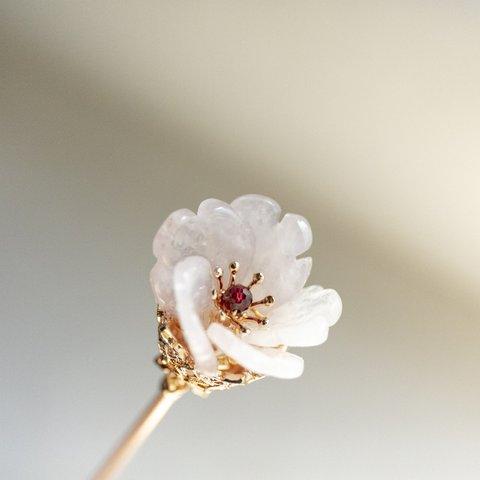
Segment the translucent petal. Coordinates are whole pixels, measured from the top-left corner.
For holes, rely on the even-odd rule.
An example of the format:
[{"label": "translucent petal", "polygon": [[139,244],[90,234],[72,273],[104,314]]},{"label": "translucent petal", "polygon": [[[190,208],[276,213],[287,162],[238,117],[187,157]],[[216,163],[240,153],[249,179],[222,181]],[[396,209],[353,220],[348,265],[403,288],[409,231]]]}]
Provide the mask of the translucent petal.
[{"label": "translucent petal", "polygon": [[150,272],[150,282],[155,298],[156,302],[160,307],[161,309],[172,310],[174,303],[174,298],[172,280],[172,268],[163,264],[162,260],[158,260]]},{"label": "translucent petal", "polygon": [[302,358],[293,354],[276,349],[266,348],[259,348],[248,344],[230,330],[223,326],[217,323],[212,323],[209,327],[207,331],[209,337],[215,345],[227,355],[244,367],[254,372],[265,375],[286,379],[299,377],[303,373],[304,363]]},{"label": "translucent petal", "polygon": [[196,215],[188,209],[182,209],[173,212],[161,226],[155,237],[153,245],[154,254],[166,265],[173,267],[179,261],[183,258],[194,255],[205,255],[208,241],[208,237],[205,231],[205,227]]},{"label": "translucent petal", "polygon": [[208,199],[201,203],[198,210],[198,218],[202,223],[208,239],[208,243],[205,250],[205,255],[211,262],[213,266],[220,266],[227,272],[229,264],[235,261],[239,262],[241,270],[244,273],[248,271],[253,256],[254,246],[254,237],[250,227],[227,203],[214,199]]},{"label": "translucent petal", "polygon": [[187,209],[181,209],[171,213],[163,223],[154,238],[153,243],[153,252],[156,258],[161,256],[165,257],[165,254],[169,249],[173,236],[181,225],[196,215],[193,212]]},{"label": "translucent petal", "polygon": [[198,370],[205,375],[215,375],[217,371],[217,362],[215,354],[202,323],[201,314],[211,301],[210,296],[212,286],[211,265],[204,257],[192,256],[181,261],[175,266],[173,276],[176,307],[183,333]]},{"label": "translucent petal", "polygon": [[308,221],[304,217],[295,214],[287,213],[283,218],[279,226],[280,233],[279,238],[282,248],[284,254],[294,256],[300,255],[309,249],[312,243],[312,232]]},{"label": "translucent petal", "polygon": [[[265,251],[264,255],[260,255],[258,251],[252,263],[258,271],[262,272],[265,278],[262,284],[254,287],[253,291],[255,300],[265,297],[267,295],[273,295],[275,299],[274,309],[291,300],[304,286],[310,274],[312,263],[311,257],[307,257],[299,259],[292,257],[286,257],[278,253],[272,246],[272,249]],[[269,308],[270,312],[273,309]]]},{"label": "translucent petal", "polygon": [[329,327],[336,323],[342,312],[342,303],[337,291],[330,289],[323,289],[319,286],[311,286],[302,290],[296,298],[274,310],[269,318],[269,325],[262,327],[252,326],[250,334],[245,336],[245,340],[255,345],[268,346],[284,345],[305,347],[321,344],[327,339]]},{"label": "translucent petal", "polygon": [[190,256],[198,255],[205,256],[207,251],[209,241],[210,241],[204,225],[196,215],[182,222],[171,238],[169,246],[170,247],[167,251],[168,258],[164,260],[171,265],[173,265],[183,258]]},{"label": "translucent petal", "polygon": [[277,223],[280,215],[281,209],[277,202],[270,198],[262,195],[253,194],[249,194],[236,198],[231,204],[232,207],[244,221],[250,225],[254,231],[259,229],[263,230],[267,228],[272,227]]},{"label": "translucent petal", "polygon": [[217,199],[211,198],[205,200],[201,202],[198,208],[197,213],[199,217],[203,217],[218,216],[219,219],[222,219],[226,217],[230,217],[239,218],[229,204]]}]

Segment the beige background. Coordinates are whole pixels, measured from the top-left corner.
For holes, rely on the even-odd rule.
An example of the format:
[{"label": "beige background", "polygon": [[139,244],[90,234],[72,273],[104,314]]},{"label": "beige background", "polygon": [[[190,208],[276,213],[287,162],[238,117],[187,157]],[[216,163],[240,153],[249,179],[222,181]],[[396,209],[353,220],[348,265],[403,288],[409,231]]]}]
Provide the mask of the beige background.
[{"label": "beige background", "polygon": [[344,299],[344,314],[323,347],[304,350],[306,373],[296,381],[267,380],[204,400],[190,396],[181,401],[124,474],[124,479],[295,479],[477,479],[480,471],[480,387],[479,383],[480,193],[480,8],[477,2],[44,2],[0,1],[0,50],[1,390],[0,477],[7,479],[84,479],[156,389],[161,375],[151,362],[156,352],[153,301],[146,278],[152,264],[151,241],[157,227],[172,209],[195,206],[209,195],[229,200],[242,193],[256,192],[274,196],[286,210],[306,214],[314,230],[312,282],[336,288]]}]

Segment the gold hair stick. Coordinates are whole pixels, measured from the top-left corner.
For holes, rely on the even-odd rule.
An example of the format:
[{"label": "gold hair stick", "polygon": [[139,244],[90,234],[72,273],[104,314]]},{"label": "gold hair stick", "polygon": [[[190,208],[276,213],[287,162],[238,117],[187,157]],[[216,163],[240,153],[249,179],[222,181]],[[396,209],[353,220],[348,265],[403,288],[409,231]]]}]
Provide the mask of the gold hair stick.
[{"label": "gold hair stick", "polygon": [[180,384],[174,376],[167,376],[163,382],[161,390],[148,406],[119,444],[92,478],[92,480],[111,480],[115,478],[120,474],[137,451],[158,425],[170,408],[188,389],[187,384]]},{"label": "gold hair stick", "polygon": [[[157,260],[150,274],[150,278],[157,305],[158,338],[159,352],[156,362],[166,375],[161,390],[91,480],[111,480],[117,476],[156,427],[173,404],[187,391],[205,397],[213,391],[226,390],[239,385],[245,385],[267,376],[287,379],[300,377],[305,365],[302,358],[287,351],[289,346],[305,347],[319,345],[327,339],[329,329],[340,317],[342,305],[338,292],[315,285],[304,287],[310,272],[312,261],[310,257],[298,257],[309,249],[312,241],[312,233],[306,218],[288,213],[280,220],[281,207],[272,199],[259,195],[246,195],[236,199],[230,204],[213,199],[202,201],[196,214],[186,208],[173,212],[161,226],[154,239],[153,250]],[[225,279],[224,272],[229,272],[229,277]]]}]

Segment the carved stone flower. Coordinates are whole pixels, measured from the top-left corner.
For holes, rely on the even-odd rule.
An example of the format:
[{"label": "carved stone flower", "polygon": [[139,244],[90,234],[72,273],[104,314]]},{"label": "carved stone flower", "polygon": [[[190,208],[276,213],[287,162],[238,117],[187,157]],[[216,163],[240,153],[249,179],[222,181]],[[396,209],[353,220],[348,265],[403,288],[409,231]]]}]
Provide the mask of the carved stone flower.
[{"label": "carved stone flower", "polygon": [[303,347],[321,344],[327,339],[329,329],[340,317],[342,306],[339,295],[333,290],[315,286],[304,287],[310,273],[312,262],[310,257],[297,258],[311,247],[312,239],[311,229],[306,219],[298,215],[288,213],[280,220],[281,207],[272,199],[259,195],[245,195],[228,204],[215,199],[208,199],[201,203],[196,214],[186,209],[176,211],[169,216],[160,228],[154,239],[153,248],[157,261],[151,272],[151,284],[160,309],[178,318],[183,338],[194,361],[196,370],[204,375],[215,376],[219,370],[218,358],[221,353],[247,370],[258,374],[284,378],[295,378],[302,374],[304,366],[303,358],[286,351],[287,347]]}]

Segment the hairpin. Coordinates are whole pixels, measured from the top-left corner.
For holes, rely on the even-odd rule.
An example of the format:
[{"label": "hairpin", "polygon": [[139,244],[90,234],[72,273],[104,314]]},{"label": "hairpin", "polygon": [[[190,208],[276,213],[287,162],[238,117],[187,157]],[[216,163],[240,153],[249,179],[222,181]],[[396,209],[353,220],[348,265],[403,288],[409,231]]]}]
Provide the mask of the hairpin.
[{"label": "hairpin", "polygon": [[281,207],[273,200],[264,196],[251,194],[239,197],[230,204],[214,199],[205,200],[199,206],[196,214],[187,209],[176,210],[162,224],[153,241],[153,251],[157,260],[149,276],[156,302],[159,353],[156,362],[166,374],[160,392],[121,443],[93,478],[97,480],[108,480],[118,474],[142,443],[158,424],[172,404],[187,391],[205,397],[215,390],[225,390],[259,380],[266,376],[288,379],[299,377],[303,373],[304,361],[300,356],[288,352],[288,347],[306,347],[322,344],[327,338],[329,329],[341,316],[342,302],[336,291],[315,285],[305,287],[312,265],[311,257],[299,257],[311,247],[312,233],[308,221],[302,216],[288,213],[280,220]]}]

